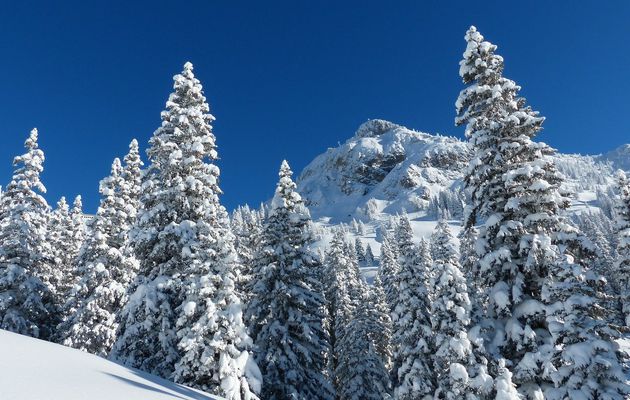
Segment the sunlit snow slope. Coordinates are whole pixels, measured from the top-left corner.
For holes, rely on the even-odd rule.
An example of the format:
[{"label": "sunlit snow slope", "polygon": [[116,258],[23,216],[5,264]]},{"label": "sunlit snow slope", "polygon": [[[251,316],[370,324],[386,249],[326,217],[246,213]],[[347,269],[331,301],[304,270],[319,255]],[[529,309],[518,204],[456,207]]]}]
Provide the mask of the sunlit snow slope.
[{"label": "sunlit snow slope", "polygon": [[181,400],[209,400],[218,398],[162,379],[152,375],[128,368],[87,353],[55,344],[0,330],[0,400],[7,400]]}]

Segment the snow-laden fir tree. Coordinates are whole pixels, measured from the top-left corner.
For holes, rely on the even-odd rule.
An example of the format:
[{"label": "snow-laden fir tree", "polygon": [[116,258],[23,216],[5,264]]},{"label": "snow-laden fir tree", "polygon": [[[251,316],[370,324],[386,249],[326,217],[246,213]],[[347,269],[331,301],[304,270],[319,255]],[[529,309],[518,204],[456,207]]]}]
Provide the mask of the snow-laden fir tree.
[{"label": "snow-laden fir tree", "polygon": [[482,312],[484,301],[482,296],[483,294],[482,288],[476,285],[478,278],[476,275],[479,265],[478,258],[475,247],[478,235],[478,231],[474,226],[461,231],[458,237],[460,243],[459,250],[460,256],[459,260],[462,272],[464,275],[468,284],[469,296],[473,305],[473,315],[471,316],[474,322],[476,320],[475,315]]},{"label": "snow-laden fir tree", "polygon": [[358,236],[355,240],[355,244],[356,254],[357,259],[362,265],[365,264],[366,260],[366,256],[365,249],[361,240]]},{"label": "snow-laden fir tree", "polygon": [[213,120],[200,83],[194,76],[192,64],[186,62],[183,72],[174,76],[174,89],[161,116],[162,124],[151,137],[148,152],[150,164],[144,175],[137,224],[129,236],[140,264],[139,273],[131,289],[129,299],[121,314],[118,339],[113,350],[113,356],[125,364],[222,396],[230,400],[254,398],[259,385],[257,369],[247,353],[250,342],[242,318],[241,303],[235,291],[233,270],[235,259],[232,235],[229,230],[227,213],[219,201],[219,169],[213,162],[218,158],[211,124]]},{"label": "snow-laden fir tree", "polygon": [[386,301],[385,293],[382,282],[379,275],[375,276],[373,285],[369,289],[369,301],[375,312],[377,330],[371,331],[371,338],[387,370],[391,370],[392,364],[392,333],[393,329],[389,306]]},{"label": "snow-laden fir tree", "polygon": [[615,220],[617,232],[617,251],[618,255],[611,274],[619,293],[621,309],[624,316],[626,325],[630,327],[630,181],[623,172],[619,171],[617,177],[617,182],[619,194],[618,202],[615,208]]},{"label": "snow-laden fir tree", "polygon": [[[484,315],[493,329],[486,341],[495,361],[502,357],[506,358],[522,393],[532,397],[541,395],[541,385],[552,385],[550,377],[544,373],[548,363],[551,349],[544,344],[551,336],[545,324],[545,307],[540,297],[541,285],[555,256],[547,228],[549,214],[553,214],[567,200],[559,196],[549,197],[539,210],[534,209],[549,191],[557,188],[559,178],[550,162],[545,157],[552,153],[551,148],[533,143],[531,139],[541,128],[544,119],[525,105],[525,100],[518,97],[519,87],[512,81],[503,77],[503,58],[495,54],[496,46],[484,40],[475,27],[471,27],[466,34],[467,47],[460,65],[460,75],[468,87],[462,91],[456,103],[457,113],[456,124],[466,124],[466,134],[475,153],[465,176],[466,185],[471,195],[471,204],[466,213],[465,226],[469,228],[481,222],[476,248],[480,257],[477,275],[478,285],[485,287],[488,301]],[[505,178],[508,173],[514,178],[522,173],[532,173],[528,194],[510,192]],[[542,245],[538,232],[545,234]],[[533,358],[528,364],[520,362]]]},{"label": "snow-laden fir tree", "polygon": [[[65,305],[71,290],[80,277],[77,268],[77,259],[85,240],[86,230],[83,213],[82,197],[79,195],[74,198],[72,209],[68,208],[65,198],[61,199],[56,208],[51,214],[49,230],[49,238],[54,256],[55,268],[54,274],[55,278],[54,291],[56,295],[56,301],[61,310],[60,318],[64,321],[67,317]],[[60,331],[56,333],[55,339],[58,340]]]},{"label": "snow-laden fir tree", "polygon": [[289,166],[285,160],[280,169],[279,180],[262,236],[261,248],[255,259],[252,301],[248,309],[248,319],[255,339],[257,359],[263,374],[263,387],[261,398],[268,400],[303,400],[330,399],[334,397],[327,366],[327,358],[330,352],[328,338],[324,325],[326,316],[324,292],[322,281],[322,267],[316,256],[308,247],[313,242],[310,215],[297,191]]},{"label": "snow-laden fir tree", "polygon": [[7,185],[0,204],[0,328],[14,332],[43,339],[51,339],[57,322],[58,312],[55,302],[54,289],[51,285],[54,279],[54,270],[53,253],[48,239],[49,207],[42,195],[46,190],[40,179],[40,175],[43,170],[44,154],[38,146],[38,131],[33,129],[25,143],[26,153],[14,158],[15,169],[11,182]]},{"label": "snow-laden fir tree", "polygon": [[82,196],[78,194],[73,201],[73,205],[70,211],[70,215],[72,222],[72,228],[73,236],[71,240],[73,243],[73,248],[70,249],[73,251],[74,259],[77,256],[86,237],[86,224],[84,218]]},{"label": "snow-laden fir tree", "polygon": [[[140,205],[140,197],[142,182],[142,169],[143,165],[139,152],[139,146],[137,140],[133,139],[129,145],[129,150],[123,160],[124,164],[121,175],[122,179],[122,186],[120,192],[124,208],[125,229],[122,230],[122,236],[119,240],[128,242],[131,228],[136,222]],[[133,256],[133,250],[128,245],[125,250],[128,256]]]},{"label": "snow-laden fir tree", "polygon": [[432,296],[430,316],[431,324],[434,333],[435,351],[432,357],[434,372],[437,384],[435,395],[435,399],[471,399],[482,398],[490,394],[487,387],[479,387],[479,384],[486,384],[485,380],[477,380],[478,366],[473,351],[473,345],[466,334],[470,323],[471,305],[465,278],[460,269],[457,251],[454,244],[454,239],[445,220],[440,220],[431,236],[431,251],[433,258],[433,262],[429,287],[432,291]]},{"label": "snow-laden fir tree", "polygon": [[254,256],[258,250],[262,231],[262,221],[257,210],[252,210],[247,205],[236,209],[233,214],[231,220],[231,228],[236,238],[235,247],[239,261],[238,264],[240,268],[236,273],[236,286],[246,307],[249,303],[251,296],[248,289],[252,278],[254,260]]},{"label": "snow-laden fir tree", "polygon": [[64,196],[57,202],[57,207],[50,213],[48,232],[48,239],[52,249],[54,267],[53,272],[51,286],[54,292],[56,304],[62,305],[65,300],[65,296],[73,284],[75,275],[75,266],[74,262],[78,252],[78,246],[74,241],[75,235],[73,231],[73,222],[69,207]]},{"label": "snow-laden fir tree", "polygon": [[58,328],[59,340],[62,344],[104,357],[108,355],[115,341],[118,324],[116,318],[126,301],[127,288],[135,276],[137,267],[134,259],[125,253],[126,244],[125,238],[130,226],[127,216],[127,208],[122,192],[125,185],[122,166],[119,159],[115,159],[112,165],[110,176],[102,180],[100,184],[101,201],[87,238],[78,257],[77,266],[78,281],[74,284],[64,305],[64,314],[68,318]]},{"label": "snow-laden fir tree", "polygon": [[350,400],[380,400],[390,398],[389,378],[385,363],[373,339],[382,327],[381,322],[381,315],[370,300],[369,289],[365,283],[362,287],[363,291],[356,301],[356,305],[346,328],[338,341],[339,362],[335,371],[336,379],[338,383],[337,394],[339,399]]},{"label": "snow-laden fir tree", "polygon": [[430,307],[427,287],[431,262],[431,258],[428,244],[423,239],[419,247],[412,242],[413,233],[407,216],[401,216],[396,232],[396,240],[399,247],[399,259],[400,269],[395,279],[398,294],[396,304],[392,316],[394,329],[393,338],[394,356],[393,375],[396,398],[402,400],[421,399],[425,396],[432,396],[435,390],[435,378],[430,360],[430,355],[433,350],[431,325],[429,314]]},{"label": "snow-laden fir tree", "polygon": [[396,277],[399,271],[398,256],[397,247],[394,242],[391,233],[387,230],[383,230],[382,238],[381,251],[379,265],[378,275],[382,283],[385,294],[385,299],[390,309],[390,314],[394,310],[398,297],[396,282]]},{"label": "snow-laden fir tree", "polygon": [[[464,177],[473,202],[466,213],[466,228],[479,224],[479,236],[475,247],[479,256],[478,284],[485,288],[488,301],[484,314],[489,334],[485,341],[494,361],[493,369],[496,377],[501,368],[495,361],[504,358],[520,393],[528,398],[537,399],[550,389],[563,384],[556,371],[563,367],[560,363],[568,358],[557,354],[570,351],[559,329],[551,330],[549,320],[554,318],[554,306],[563,299],[542,295],[543,285],[557,275],[559,269],[581,269],[581,265],[562,262],[561,251],[581,258],[589,253],[588,245],[577,230],[558,215],[571,202],[560,191],[561,178],[552,161],[553,148],[531,140],[542,127],[544,119],[525,104],[525,99],[518,95],[520,87],[502,76],[503,59],[494,53],[497,47],[486,41],[473,26],[466,33],[467,47],[460,65],[460,75],[469,86],[461,92],[456,104],[458,114],[456,124],[466,124],[466,133],[475,154]],[[595,335],[587,335],[580,338],[584,346],[596,346],[599,341],[608,339]],[[601,386],[590,388],[594,392],[606,391],[608,371],[602,371]],[[596,325],[598,317],[594,312],[583,317]],[[568,289],[578,289],[569,284]]]},{"label": "snow-laden fir tree", "polygon": [[366,244],[365,255],[365,261],[366,267],[372,267],[374,266],[376,261],[370,244]]},{"label": "snow-laden fir tree", "polygon": [[609,240],[598,225],[595,213],[583,213],[578,224],[579,227],[584,233],[591,240],[595,247],[596,258],[592,268],[609,280],[611,277],[612,267],[614,263],[614,252]]},{"label": "snow-laden fir tree", "polygon": [[566,255],[563,262],[556,262],[551,266],[550,275],[543,288],[543,297],[547,302],[547,323],[553,337],[556,350],[553,354],[552,362],[555,369],[551,375],[555,385],[546,389],[544,395],[547,400],[581,399],[611,399],[618,400],[627,399],[630,394],[630,388],[617,355],[619,347],[615,340],[619,334],[608,321],[606,316],[610,311],[605,308],[606,303],[601,301],[602,296],[599,292],[606,286],[604,279],[574,263],[571,256]]},{"label": "snow-laden fir tree", "polygon": [[350,246],[351,243],[347,242],[343,231],[339,228],[334,233],[324,258],[324,281],[327,312],[327,327],[331,352],[329,359],[330,370],[334,373],[333,384],[339,397],[342,383],[337,379],[336,373],[339,359],[342,355],[338,347],[340,338],[344,335],[354,311],[359,297],[363,290],[363,283],[360,275],[357,255],[354,246]]}]

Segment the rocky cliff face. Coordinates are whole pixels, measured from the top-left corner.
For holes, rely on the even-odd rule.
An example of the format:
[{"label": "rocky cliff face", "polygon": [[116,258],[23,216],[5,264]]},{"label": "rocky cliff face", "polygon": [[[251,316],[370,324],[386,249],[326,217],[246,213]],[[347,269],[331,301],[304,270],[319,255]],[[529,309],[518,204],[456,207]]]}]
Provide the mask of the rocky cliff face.
[{"label": "rocky cliff face", "polygon": [[329,149],[323,154],[315,158],[304,170],[298,178],[298,188],[305,198],[314,218],[330,218],[330,222],[343,222],[352,218],[367,219],[376,217],[380,214],[395,214],[403,211],[412,212],[427,208],[431,199],[445,189],[457,190],[470,153],[466,144],[452,137],[436,136],[411,130],[387,121],[371,120],[360,126],[354,136],[338,147]]}]

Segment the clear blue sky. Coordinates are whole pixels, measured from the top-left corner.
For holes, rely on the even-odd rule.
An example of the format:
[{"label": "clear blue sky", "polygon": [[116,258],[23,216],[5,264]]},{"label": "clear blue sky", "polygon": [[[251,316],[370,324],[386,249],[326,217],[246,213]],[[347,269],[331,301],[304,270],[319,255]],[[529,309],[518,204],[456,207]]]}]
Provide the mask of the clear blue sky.
[{"label": "clear blue sky", "polygon": [[389,1],[157,1],[5,2],[0,11],[0,36],[2,88],[0,138],[0,182],[4,185],[10,178],[12,157],[22,152],[22,144],[31,128],[37,126],[46,158],[44,178],[51,204],[62,195],[83,194],[88,212],[96,210],[98,181],[109,172],[112,159],[125,153],[130,139],[137,137],[144,151],[148,139],[160,123],[159,115],[172,88],[172,77],[188,59],[193,62],[217,121],[213,124],[219,147],[224,204],[229,208],[246,202],[255,205],[272,195],[281,159],[287,158],[297,173],[315,156],[351,136],[359,124],[370,118],[384,118],[418,130],[462,136],[462,129],[453,127],[454,103],[462,85],[458,76],[458,63],[465,46],[463,35],[471,23],[496,45],[506,61],[506,75],[519,83],[532,106],[548,118],[541,138],[563,152],[602,153],[630,140],[630,1]]}]

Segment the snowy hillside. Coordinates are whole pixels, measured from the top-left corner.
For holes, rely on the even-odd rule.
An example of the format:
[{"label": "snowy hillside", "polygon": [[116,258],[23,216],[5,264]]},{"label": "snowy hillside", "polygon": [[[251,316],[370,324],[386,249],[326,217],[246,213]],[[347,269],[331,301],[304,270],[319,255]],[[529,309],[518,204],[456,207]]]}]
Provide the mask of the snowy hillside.
[{"label": "snowy hillside", "polygon": [[427,209],[430,199],[446,189],[457,190],[463,170],[469,158],[468,146],[455,138],[436,136],[414,131],[387,121],[379,120],[370,120],[359,127],[355,135],[339,147],[329,149],[323,154],[315,158],[303,171],[298,179],[298,190],[305,197],[314,220],[326,218],[330,223],[347,222],[354,218],[368,221],[382,214],[392,215],[402,211],[413,212]]},{"label": "snowy hillside", "polygon": [[93,355],[63,346],[0,330],[0,399],[5,400],[104,400],[120,399],[165,400],[171,399],[188,400],[209,400],[217,398],[193,389],[178,385],[146,373],[127,368]]},{"label": "snowy hillside", "polygon": [[[332,237],[331,227],[347,224],[349,238],[360,238],[365,246],[369,245],[377,257],[380,251],[380,228],[388,226],[392,217],[403,212],[408,214],[416,239],[429,238],[439,216],[445,216],[450,222],[451,228],[456,235],[459,231],[465,199],[462,178],[470,156],[468,144],[455,138],[418,132],[388,121],[375,119],[365,122],[346,142],[319,155],[304,169],[297,180],[298,190],[305,199],[318,229],[319,240],[317,247],[323,251]],[[583,155],[558,153],[554,156],[557,168],[565,177],[564,189],[572,194],[573,204],[569,212],[575,215],[587,212],[610,211],[610,199],[606,197],[614,183],[614,171],[618,168],[630,169],[630,145],[626,145],[604,155]],[[373,266],[362,269],[369,280],[377,269]]]},{"label": "snowy hillside", "polygon": [[[437,208],[448,209],[450,217],[456,219],[461,216],[462,186],[462,176],[470,156],[467,143],[454,138],[418,132],[384,120],[370,120],[360,126],[355,135],[339,146],[328,150],[314,159],[302,172],[297,181],[299,191],[305,198],[314,220],[335,224],[342,222],[350,223],[353,218],[367,222],[385,219],[400,212],[415,213],[429,220],[435,220]],[[605,155],[598,156],[561,154],[555,155],[557,168],[567,177],[566,190],[575,193],[576,204],[582,204],[585,197],[595,201],[594,194],[613,183],[614,169],[619,168],[630,169],[630,145],[625,145]]]},{"label": "snowy hillside", "polygon": [[630,171],[630,144],[625,144],[605,154],[600,156],[601,160],[604,161],[610,162],[615,169],[621,169],[626,171]]}]

